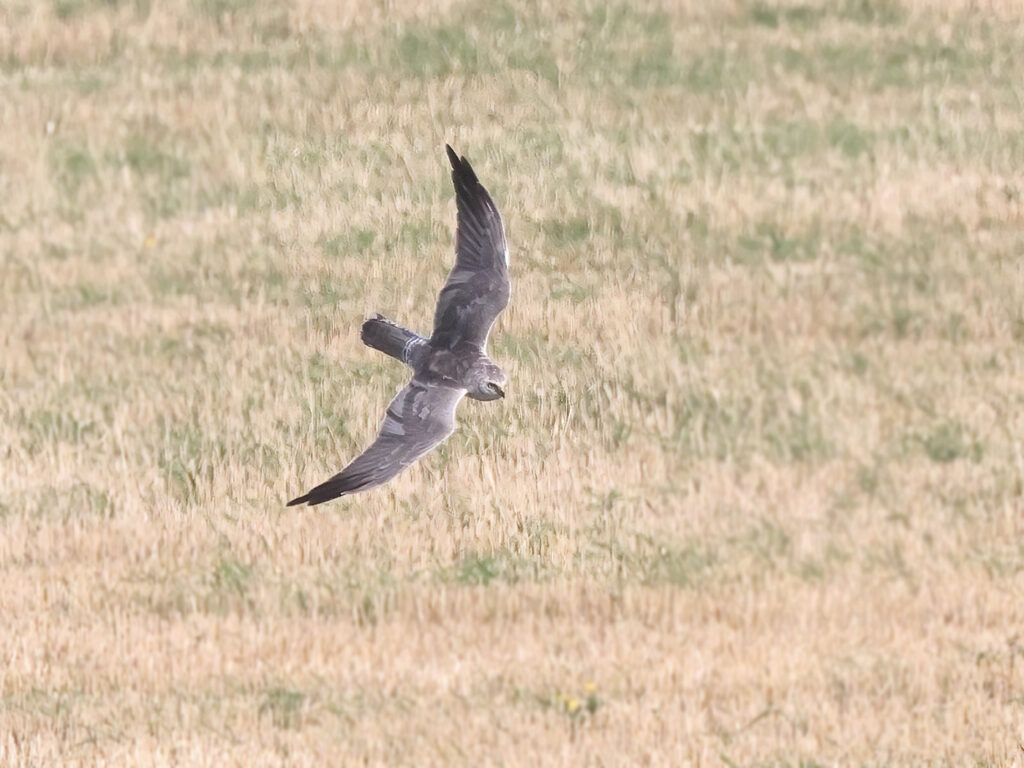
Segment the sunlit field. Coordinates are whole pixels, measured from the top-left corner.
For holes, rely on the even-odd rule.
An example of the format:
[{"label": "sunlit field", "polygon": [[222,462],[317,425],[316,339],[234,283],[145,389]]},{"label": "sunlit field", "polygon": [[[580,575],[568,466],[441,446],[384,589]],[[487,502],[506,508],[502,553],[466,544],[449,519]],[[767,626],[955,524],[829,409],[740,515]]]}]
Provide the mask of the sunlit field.
[{"label": "sunlit field", "polygon": [[[1022,763],[1024,736],[1024,5],[1009,0],[659,3],[307,0],[287,4],[248,0],[7,0],[0,5],[0,765],[215,766],[1002,766]],[[367,445],[407,372],[359,342],[359,324],[374,311],[428,334],[437,293],[453,261],[455,206],[444,142],[467,156],[502,210],[511,247],[512,301],[491,336],[490,353],[510,374],[505,401],[461,403],[456,435],[388,486],[314,508],[283,506],[341,468]]]}]

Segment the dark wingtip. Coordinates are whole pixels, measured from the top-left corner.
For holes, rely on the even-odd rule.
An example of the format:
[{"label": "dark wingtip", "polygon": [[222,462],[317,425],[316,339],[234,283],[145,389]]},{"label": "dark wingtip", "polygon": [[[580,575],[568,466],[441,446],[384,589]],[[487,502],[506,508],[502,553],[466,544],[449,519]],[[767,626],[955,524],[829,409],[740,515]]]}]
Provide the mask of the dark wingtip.
[{"label": "dark wingtip", "polygon": [[446,144],[446,149],[452,168],[452,178],[457,187],[461,183],[466,184],[470,186],[475,183],[479,183],[478,179],[472,167],[464,155],[459,157],[450,145]]},{"label": "dark wingtip", "polygon": [[362,490],[366,485],[360,485],[357,478],[347,487],[338,483],[337,478],[333,478],[315,487],[306,494],[290,501],[285,505],[289,507],[304,504],[311,506],[316,506],[348,494]]}]

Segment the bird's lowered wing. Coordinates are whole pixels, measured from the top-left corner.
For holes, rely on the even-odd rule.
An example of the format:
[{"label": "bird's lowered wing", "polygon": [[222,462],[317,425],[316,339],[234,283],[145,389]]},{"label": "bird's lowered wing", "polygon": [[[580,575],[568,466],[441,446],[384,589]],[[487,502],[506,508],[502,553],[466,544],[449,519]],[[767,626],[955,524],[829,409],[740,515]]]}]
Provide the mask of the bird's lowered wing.
[{"label": "bird's lowered wing", "polygon": [[438,299],[431,345],[451,349],[462,343],[470,343],[483,350],[491,325],[508,303],[510,296],[510,285],[508,271],[508,251],[501,219],[494,202],[481,184],[465,157],[459,158],[450,146],[445,145],[452,168],[452,178],[456,193],[457,211],[456,262]]},{"label": "bird's lowered wing", "polygon": [[353,492],[360,491],[385,483],[448,437],[455,429],[455,407],[466,391],[462,389],[414,378],[411,382],[399,392],[389,406],[378,436],[372,445],[338,474],[305,494],[288,502],[288,507],[300,504],[316,505]]}]

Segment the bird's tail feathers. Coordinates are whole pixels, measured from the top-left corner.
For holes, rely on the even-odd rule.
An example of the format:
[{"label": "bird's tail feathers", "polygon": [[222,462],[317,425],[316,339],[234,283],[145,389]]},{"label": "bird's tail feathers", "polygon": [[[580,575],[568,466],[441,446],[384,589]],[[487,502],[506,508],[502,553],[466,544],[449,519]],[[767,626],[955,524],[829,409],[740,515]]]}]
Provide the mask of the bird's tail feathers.
[{"label": "bird's tail feathers", "polygon": [[426,345],[426,340],[414,333],[401,327],[380,315],[364,321],[361,332],[361,338],[364,344],[408,364],[413,364],[415,352]]}]

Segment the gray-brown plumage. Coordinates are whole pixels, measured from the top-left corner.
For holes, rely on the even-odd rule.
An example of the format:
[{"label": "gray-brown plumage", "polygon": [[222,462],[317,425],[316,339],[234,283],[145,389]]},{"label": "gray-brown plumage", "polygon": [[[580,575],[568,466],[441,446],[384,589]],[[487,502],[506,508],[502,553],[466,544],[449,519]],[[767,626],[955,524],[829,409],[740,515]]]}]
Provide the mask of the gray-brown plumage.
[{"label": "gray-brown plumage", "polygon": [[404,362],[413,369],[413,378],[390,403],[379,433],[372,445],[337,475],[303,495],[288,502],[288,506],[300,504],[314,505],[385,483],[439,444],[454,431],[456,406],[464,395],[479,400],[493,400],[504,396],[505,373],[486,355],[486,342],[492,325],[509,300],[508,250],[498,209],[466,160],[446,145],[457,202],[456,262],[440,294],[435,314],[433,333],[428,340],[378,315],[363,324],[361,336],[364,343]]}]

